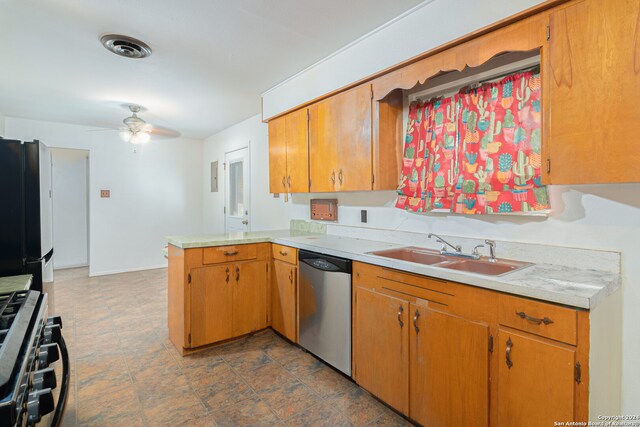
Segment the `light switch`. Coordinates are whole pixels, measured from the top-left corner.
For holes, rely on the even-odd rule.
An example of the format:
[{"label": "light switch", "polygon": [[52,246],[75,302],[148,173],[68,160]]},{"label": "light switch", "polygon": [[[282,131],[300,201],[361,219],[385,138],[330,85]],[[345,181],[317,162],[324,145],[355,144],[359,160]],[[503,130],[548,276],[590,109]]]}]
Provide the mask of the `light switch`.
[{"label": "light switch", "polygon": [[100,193],[100,197],[103,198],[110,198],[110,190],[101,190]]}]

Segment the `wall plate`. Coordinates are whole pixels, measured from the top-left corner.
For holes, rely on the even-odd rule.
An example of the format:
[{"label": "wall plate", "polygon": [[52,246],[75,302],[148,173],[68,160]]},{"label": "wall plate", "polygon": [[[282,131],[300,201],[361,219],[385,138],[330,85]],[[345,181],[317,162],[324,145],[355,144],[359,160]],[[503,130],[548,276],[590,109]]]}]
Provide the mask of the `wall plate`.
[{"label": "wall plate", "polygon": [[310,199],[310,217],[312,220],[329,221],[338,221],[338,199]]}]

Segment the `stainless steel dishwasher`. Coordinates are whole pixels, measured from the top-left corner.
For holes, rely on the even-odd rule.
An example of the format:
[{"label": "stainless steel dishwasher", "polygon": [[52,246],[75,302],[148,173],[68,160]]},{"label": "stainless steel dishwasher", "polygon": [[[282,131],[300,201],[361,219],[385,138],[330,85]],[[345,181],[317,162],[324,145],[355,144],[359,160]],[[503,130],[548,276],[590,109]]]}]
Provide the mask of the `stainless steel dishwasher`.
[{"label": "stainless steel dishwasher", "polygon": [[350,376],[351,372],[351,261],[344,259],[303,250],[299,250],[300,271],[299,282],[299,323],[300,345],[307,350],[344,373]]}]

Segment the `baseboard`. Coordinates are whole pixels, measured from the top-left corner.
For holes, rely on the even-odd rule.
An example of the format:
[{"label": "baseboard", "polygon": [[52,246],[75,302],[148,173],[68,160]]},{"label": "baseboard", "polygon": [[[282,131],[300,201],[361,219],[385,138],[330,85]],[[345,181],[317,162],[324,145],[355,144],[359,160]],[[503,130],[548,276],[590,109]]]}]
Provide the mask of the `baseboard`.
[{"label": "baseboard", "polygon": [[124,273],[140,271],[159,269],[165,269],[168,267],[166,263],[161,265],[151,266],[135,268],[125,269],[112,270],[100,272],[89,272],[89,277],[95,277],[108,275]]},{"label": "baseboard", "polygon": [[64,270],[78,268],[89,267],[89,264],[87,263],[82,263],[80,264],[74,264],[57,267],[54,266],[54,272],[60,270]]}]

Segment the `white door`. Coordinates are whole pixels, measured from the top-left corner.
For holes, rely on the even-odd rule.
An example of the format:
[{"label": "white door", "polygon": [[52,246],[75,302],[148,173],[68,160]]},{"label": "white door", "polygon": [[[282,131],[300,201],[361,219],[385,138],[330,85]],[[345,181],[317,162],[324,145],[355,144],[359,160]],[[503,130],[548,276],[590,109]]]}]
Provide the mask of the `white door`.
[{"label": "white door", "polygon": [[240,231],[245,232],[250,230],[250,185],[249,148],[248,147],[233,151],[225,154],[225,181],[226,185],[225,218],[225,230],[227,233]]}]

